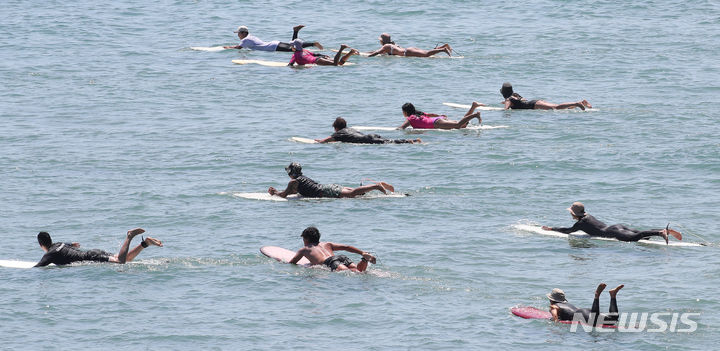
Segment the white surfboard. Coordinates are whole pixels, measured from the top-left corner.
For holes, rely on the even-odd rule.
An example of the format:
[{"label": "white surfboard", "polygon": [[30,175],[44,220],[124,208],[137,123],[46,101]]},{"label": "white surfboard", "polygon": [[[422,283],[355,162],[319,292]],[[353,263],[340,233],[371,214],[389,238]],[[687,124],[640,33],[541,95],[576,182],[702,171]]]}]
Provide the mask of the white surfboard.
[{"label": "white surfboard", "polygon": [[[405,129],[408,131],[430,131],[449,132],[465,130],[486,130],[504,128],[510,128],[506,125],[501,125],[493,126],[482,124],[484,125],[471,125],[465,128],[459,129],[414,129],[411,127]],[[392,127],[367,126],[353,126],[353,128],[359,131],[394,131],[399,129]]]},{"label": "white surfboard", "polygon": [[0,260],[0,267],[13,268],[26,269],[34,267],[37,263],[37,262],[26,261],[12,260]]},{"label": "white surfboard", "polygon": [[[289,60],[286,62],[276,61],[254,60],[246,59],[237,59],[232,61],[233,63],[241,65],[254,64],[270,67],[288,67]],[[312,67],[319,66],[315,64],[310,64],[308,65],[304,65],[298,66],[296,65],[290,66],[294,68]],[[347,62],[342,66],[354,65],[354,63]],[[325,66],[328,67],[343,67],[341,66]]]},{"label": "white surfboard", "polygon": [[[442,104],[449,107],[469,110],[471,107],[471,105],[459,104],[455,103],[443,102]],[[493,111],[503,111],[504,109],[505,108],[498,107],[484,106],[480,106],[476,108],[476,110]]]},{"label": "white surfboard", "polygon": [[226,50],[223,46],[219,46],[207,47],[195,46],[197,47],[190,47],[191,50],[201,51],[212,52],[217,52],[221,51]]},{"label": "white surfboard", "polygon": [[[547,236],[551,236],[561,238],[568,238],[587,239],[619,242],[616,239],[591,236],[584,232],[579,231],[568,234],[552,231],[543,230],[540,226],[521,224],[517,224],[512,227],[518,230]],[[640,244],[660,246],[692,247],[697,247],[706,246],[698,243],[686,242],[671,241],[667,244],[662,240],[647,240],[643,239],[636,242]],[[673,241],[673,238],[669,239]]]},{"label": "white surfboard", "polygon": [[[273,246],[264,246],[260,248],[260,252],[264,255],[271,258],[283,263],[288,263],[294,257],[296,253],[290,250],[281,247]],[[304,257],[299,260],[297,264],[307,267],[311,267],[310,261]]]},{"label": "white surfboard", "polygon": [[[232,193],[233,197],[255,200],[270,201],[278,201],[283,202],[283,201],[306,200],[333,200],[339,198],[316,198],[304,197],[297,194],[289,195],[285,198],[275,195],[271,195],[267,192],[263,193],[237,193]],[[383,194],[379,192],[373,192],[360,196],[356,197],[356,199],[390,198],[397,198],[410,196],[409,194],[401,193],[393,193]]]},{"label": "white surfboard", "polygon": [[288,140],[295,142],[309,144],[314,144],[318,143],[313,139],[301,137],[292,137]]}]

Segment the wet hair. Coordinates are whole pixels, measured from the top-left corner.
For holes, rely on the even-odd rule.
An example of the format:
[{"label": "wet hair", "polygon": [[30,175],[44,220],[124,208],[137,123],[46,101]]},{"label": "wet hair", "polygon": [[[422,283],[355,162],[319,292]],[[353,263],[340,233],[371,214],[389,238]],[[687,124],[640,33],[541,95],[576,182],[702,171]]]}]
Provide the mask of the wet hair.
[{"label": "wet hair", "polygon": [[508,82],[504,82],[500,91],[501,93],[505,99],[506,99],[513,95],[513,90],[512,85]]},{"label": "wet hair", "polygon": [[337,117],[332,126],[336,129],[339,130],[347,127],[347,124],[345,119],[341,117]]},{"label": "wet hair", "polygon": [[298,176],[302,175],[302,167],[299,163],[295,162],[293,162],[288,166],[284,168],[289,176]]},{"label": "wet hair", "polygon": [[52,247],[52,240],[49,233],[47,232],[40,232],[37,236],[38,243],[46,248],[50,248],[51,245]]},{"label": "wet hair", "polygon": [[320,234],[319,230],[315,227],[314,226],[310,226],[303,230],[301,237],[305,238],[312,244],[318,244],[320,239]]},{"label": "wet hair", "polygon": [[395,45],[395,42],[391,40],[391,38],[390,34],[386,33],[382,33],[380,36],[383,45],[386,44],[391,44]]},{"label": "wet hair", "polygon": [[415,109],[414,105],[413,104],[408,102],[402,105],[402,111],[404,112],[409,116],[413,115],[417,115],[420,116],[426,114],[423,112]]}]

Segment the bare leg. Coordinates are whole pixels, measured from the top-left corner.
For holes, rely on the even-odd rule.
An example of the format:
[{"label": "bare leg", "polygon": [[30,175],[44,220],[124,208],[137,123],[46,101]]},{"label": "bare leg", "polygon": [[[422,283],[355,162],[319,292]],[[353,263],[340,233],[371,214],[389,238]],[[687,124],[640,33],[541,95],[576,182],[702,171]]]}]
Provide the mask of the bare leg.
[{"label": "bare leg", "polygon": [[355,197],[361,195],[373,190],[377,190],[387,194],[386,190],[382,184],[370,184],[354,188],[344,187],[341,192],[340,197],[354,198]]},{"label": "bare leg", "polygon": [[[129,251],[127,255],[126,262],[132,262],[137,255],[142,251],[144,247],[141,245],[139,245]],[[153,245],[161,247],[163,246],[162,242],[156,239],[149,237],[145,239],[145,241],[148,245]]]},{"label": "bare leg", "polygon": [[444,47],[430,50],[423,50],[418,48],[412,47],[408,48],[406,48],[405,55],[405,56],[414,57],[429,57],[441,52],[445,52],[448,53],[448,49]]},{"label": "bare leg", "polygon": [[128,231],[124,242],[121,247],[117,257],[111,257],[109,261],[111,262],[123,264],[126,263],[129,247],[130,243],[134,237],[141,234],[145,232],[145,230],[141,228],[136,228]]},{"label": "bare leg", "polygon": [[538,100],[535,105],[535,109],[553,110],[562,109],[569,109],[577,107],[582,108],[580,109],[585,110],[585,106],[580,102],[567,103],[555,104],[550,103],[543,100]]},{"label": "bare leg", "polygon": [[469,121],[476,117],[481,122],[480,112],[476,112],[467,116],[463,117],[460,121],[456,121],[441,119],[437,119],[435,122],[435,128],[440,129],[455,129],[464,128],[468,126]]},{"label": "bare leg", "polygon": [[337,66],[342,55],[343,50],[349,46],[345,44],[341,44],[340,48],[339,49],[334,58],[333,63]]},{"label": "bare leg", "polygon": [[339,62],[338,65],[344,65],[349,58],[353,55],[359,55],[359,51],[355,49],[351,49],[349,53],[342,57]]}]

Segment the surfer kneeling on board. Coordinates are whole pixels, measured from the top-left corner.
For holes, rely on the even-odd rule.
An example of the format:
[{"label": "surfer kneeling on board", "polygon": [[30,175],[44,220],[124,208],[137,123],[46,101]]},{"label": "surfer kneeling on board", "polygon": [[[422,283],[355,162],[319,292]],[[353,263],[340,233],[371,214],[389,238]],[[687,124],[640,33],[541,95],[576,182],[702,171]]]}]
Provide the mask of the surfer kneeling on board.
[{"label": "surfer kneeling on board", "polygon": [[[224,46],[223,49],[240,49],[244,48],[252,50],[265,51],[292,52],[292,45],[289,43],[281,42],[277,41],[265,42],[258,38],[252,35],[250,35],[247,27],[243,25],[233,32],[238,34],[237,35],[240,40],[240,44],[235,46]],[[321,50],[325,49],[319,42],[305,42],[302,47],[310,47],[314,46]],[[299,25],[294,27],[293,28],[293,33],[292,40],[297,39],[298,33],[305,25]]]},{"label": "surfer kneeling on board", "polygon": [[294,162],[285,168],[288,175],[291,179],[285,191],[278,191],[271,186],[268,190],[269,195],[276,195],[284,198],[289,195],[298,193],[305,197],[320,198],[324,197],[331,198],[352,198],[366,193],[373,190],[377,190],[387,194],[387,191],[394,192],[394,186],[384,182],[378,182],[354,188],[347,187],[337,184],[320,184],[302,174],[302,166],[298,163]]},{"label": "surfer kneeling on board", "polygon": [[669,226],[664,229],[656,229],[644,231],[635,230],[619,224],[609,226],[590,215],[585,213],[585,209],[583,204],[579,202],[574,202],[568,210],[577,222],[572,227],[566,228],[542,226],[542,229],[560,232],[567,234],[577,231],[582,231],[591,236],[614,238],[621,241],[637,241],[652,236],[661,236],[668,244],[668,233],[678,240],[682,240],[682,233],[669,228]]},{"label": "surfer kneeling on board", "polygon": [[343,56],[343,50],[349,47],[345,44],[342,44],[333,59],[326,55],[316,54],[308,50],[303,49],[304,42],[300,39],[296,39],[291,42],[293,52],[294,52],[288,65],[288,66],[292,66],[293,64],[302,65],[314,64],[326,66],[343,66],[352,55],[359,55],[359,52],[355,49],[351,49],[348,53]]},{"label": "surfer kneeling on board", "polygon": [[502,85],[500,91],[503,96],[504,100],[503,104],[505,109],[541,109],[546,110],[569,109],[577,107],[583,110],[586,108],[592,108],[592,105],[586,100],[575,102],[570,102],[558,104],[554,104],[543,100],[529,100],[529,101],[513,91],[512,85],[508,82],[507,82]]},{"label": "surfer kneeling on board", "polygon": [[[556,288],[546,295],[550,301],[550,312],[554,321],[575,321],[580,320],[587,321],[589,325],[598,326],[598,321],[600,318],[600,325],[614,325],[618,320],[619,315],[616,298],[617,292],[625,286],[621,285],[609,291],[611,297],[609,310],[608,314],[601,314],[599,306],[599,296],[606,287],[606,283],[600,283],[596,289],[592,307],[591,309],[583,308],[578,308],[568,302],[565,297],[563,290]],[[581,314],[583,318],[575,318],[575,314]]]},{"label": "surfer kneeling on board", "polygon": [[142,250],[150,245],[162,247],[162,242],[156,239],[150,237],[146,238],[136,247],[129,251],[129,245],[134,237],[145,232],[143,228],[136,228],[128,231],[125,239],[118,254],[113,254],[97,249],[90,250],[86,251],[78,249],[80,243],[53,243],[53,242],[48,232],[40,232],[37,237],[39,245],[46,253],[34,267],[42,267],[50,264],[63,265],[83,261],[108,262],[122,264],[132,261]]},{"label": "surfer kneeling on board", "polygon": [[321,143],[338,142],[353,143],[376,144],[397,143],[395,144],[411,143],[422,143],[421,139],[388,139],[376,134],[364,134],[352,128],[347,127],[347,124],[345,119],[341,117],[337,117],[333,123],[333,127],[335,131],[331,136],[324,139],[315,139],[316,142]]},{"label": "surfer kneeling on board", "polygon": [[[354,272],[363,272],[367,269],[368,263],[376,264],[376,258],[372,255],[357,248],[352,246],[328,242],[320,242],[320,233],[317,228],[312,226],[305,229],[301,235],[305,246],[299,250],[289,263],[296,264],[301,258],[306,257],[312,265],[324,265],[328,267],[333,271],[337,271],[350,270]],[[346,251],[358,254],[362,256],[361,262],[357,265],[344,255],[335,255],[333,251]]]},{"label": "surfer kneeling on board", "polygon": [[414,47],[403,48],[399,46],[393,41],[391,39],[391,35],[387,33],[382,33],[379,38],[381,44],[381,48],[373,52],[369,53],[368,57],[371,57],[382,54],[412,57],[429,57],[441,52],[444,52],[450,56],[453,49],[447,43],[430,50],[425,50]]},{"label": "surfer kneeling on board", "polygon": [[483,105],[477,102],[474,102],[469,110],[460,121],[448,120],[446,115],[429,114],[416,110],[413,104],[408,102],[402,105],[402,109],[403,115],[406,119],[404,123],[396,129],[404,129],[411,126],[415,129],[455,129],[466,128],[471,120],[474,118],[478,118],[478,123],[482,123],[480,112],[473,112],[477,107]]}]

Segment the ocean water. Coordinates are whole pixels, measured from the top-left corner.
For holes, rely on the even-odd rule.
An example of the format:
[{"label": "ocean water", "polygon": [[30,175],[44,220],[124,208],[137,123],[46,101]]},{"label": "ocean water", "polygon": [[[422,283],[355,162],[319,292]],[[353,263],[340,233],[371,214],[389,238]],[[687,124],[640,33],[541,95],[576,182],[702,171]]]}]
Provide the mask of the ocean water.
[{"label": "ocean water", "polygon": [[[55,240],[80,242],[83,247],[117,251],[126,230],[140,225],[166,245],[147,249],[131,265],[91,264],[41,269],[0,269],[0,349],[48,349],[322,349],[331,347],[352,350],[431,349],[704,350],[715,348],[719,326],[720,162],[716,105],[720,105],[720,5],[713,1],[531,1],[514,4],[467,1],[363,1],[359,2],[201,1],[33,2],[5,0],[0,25],[0,220],[3,230],[0,258],[36,262],[42,255],[34,235],[48,230]],[[331,135],[333,118],[343,115],[351,125],[394,127],[404,122],[399,106],[412,101],[418,109],[460,118],[465,111],[445,107],[442,102],[501,104],[500,86],[507,80],[526,98],[561,102],[588,99],[596,108],[591,111],[488,111],[482,113],[484,124],[509,128],[476,131],[379,132],[388,138],[423,138],[422,145],[306,145],[288,141],[293,136],[319,138]],[[449,42],[463,59],[373,58],[352,57],[355,66],[296,69],[232,65],[231,59],[289,60],[290,54],[230,50],[219,52],[192,51],[189,47],[236,44],[233,30],[243,23],[259,38],[289,41],[293,24],[306,24],[299,36],[335,48],[343,42],[364,52],[378,48],[377,35],[388,31],[399,45],[431,48]],[[564,289],[571,303],[589,308],[596,284],[626,285],[618,295],[621,312],[699,313],[696,332],[573,333],[568,326],[514,317],[509,310],[513,306],[547,307],[546,293],[555,287]],[[580,200],[597,219],[644,229],[671,226],[684,232],[686,241],[709,243],[706,247],[684,248],[550,238],[513,229],[519,223],[571,226],[572,221],[565,208]],[[264,244],[299,249],[302,229],[317,225],[325,240],[349,244],[375,253],[380,261],[362,276],[279,264],[258,253]],[[293,161],[303,163],[305,174],[321,182],[357,186],[366,178],[386,181],[411,197],[274,202],[240,199],[231,194],[284,187],[288,180],[282,167]],[[608,293],[601,297],[601,310],[608,308]]]}]

